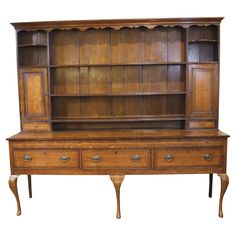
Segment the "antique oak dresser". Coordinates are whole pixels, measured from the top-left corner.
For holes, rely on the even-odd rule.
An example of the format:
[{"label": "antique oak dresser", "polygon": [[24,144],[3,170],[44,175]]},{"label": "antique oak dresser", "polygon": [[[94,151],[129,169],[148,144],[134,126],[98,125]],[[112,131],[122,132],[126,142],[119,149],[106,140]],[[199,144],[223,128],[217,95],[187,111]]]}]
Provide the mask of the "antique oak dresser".
[{"label": "antique oak dresser", "polygon": [[121,218],[120,209],[120,188],[125,175],[146,174],[209,174],[209,198],[212,194],[213,173],[217,173],[221,180],[221,190],[219,202],[219,216],[223,218],[222,203],[223,197],[228,185],[228,177],[226,173],[227,135],[218,130],[220,39],[220,23],[223,18],[171,18],[163,19],[97,20],[13,23],[17,36],[17,57],[21,132],[9,138],[11,173],[9,185],[17,201],[17,215],[21,215],[21,207],[17,187],[17,178],[21,175],[28,175],[29,196],[32,198],[31,175],[109,175],[115,187],[117,200],[117,218]]}]

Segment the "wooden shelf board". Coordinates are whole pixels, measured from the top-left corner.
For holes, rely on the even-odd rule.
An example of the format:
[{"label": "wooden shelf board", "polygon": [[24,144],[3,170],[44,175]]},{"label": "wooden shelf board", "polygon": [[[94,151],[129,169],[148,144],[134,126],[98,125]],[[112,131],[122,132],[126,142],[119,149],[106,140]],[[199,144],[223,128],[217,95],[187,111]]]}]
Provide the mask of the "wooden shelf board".
[{"label": "wooden shelf board", "polygon": [[144,93],[146,92],[134,93],[107,93],[101,94],[97,93],[87,94],[50,94],[51,97],[84,97],[107,96],[105,97],[114,96],[145,96],[162,95],[184,95],[187,93],[184,91],[182,92],[152,92]]},{"label": "wooden shelf board", "polygon": [[50,68],[59,68],[76,67],[92,67],[115,66],[137,66],[154,65],[184,65],[187,63],[185,62],[136,62],[138,63],[134,62],[136,63],[117,63],[99,64],[74,64],[62,65],[64,64],[58,65],[49,65]]},{"label": "wooden shelf board", "polygon": [[204,39],[201,39],[197,40],[190,40],[187,42],[192,43],[217,43],[218,41],[218,40]]},{"label": "wooden shelf board", "polygon": [[91,117],[71,118],[67,118],[59,117],[61,118],[52,119],[51,122],[56,123],[56,122],[59,123],[85,122],[117,122],[136,121],[166,121],[185,120],[185,116],[182,114],[178,114],[176,115],[170,115],[150,116],[146,116],[148,115],[142,116],[133,116],[113,117],[109,116],[103,117]]},{"label": "wooden shelf board", "polygon": [[203,62],[195,61],[197,62],[192,61],[190,62],[189,60],[188,64],[219,64],[219,61],[201,61]]},{"label": "wooden shelf board", "polygon": [[31,47],[47,47],[47,44],[20,44],[19,43],[18,48]]}]

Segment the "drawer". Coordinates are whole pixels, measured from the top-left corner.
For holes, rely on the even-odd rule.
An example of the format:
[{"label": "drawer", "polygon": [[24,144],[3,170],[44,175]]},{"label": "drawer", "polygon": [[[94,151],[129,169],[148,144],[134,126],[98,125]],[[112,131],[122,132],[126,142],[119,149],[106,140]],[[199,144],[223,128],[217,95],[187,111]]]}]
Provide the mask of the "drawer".
[{"label": "drawer", "polygon": [[154,168],[171,167],[212,167],[210,166],[218,167],[222,166],[223,160],[223,147],[189,147],[181,148],[175,147],[177,148],[170,148],[156,149],[154,152]]},{"label": "drawer", "polygon": [[22,129],[25,131],[40,131],[38,132],[45,131],[50,131],[50,124],[47,122],[23,122],[22,125]]},{"label": "drawer", "polygon": [[14,164],[15,168],[54,168],[79,167],[79,162],[78,151],[76,150],[46,150],[48,149],[42,150],[35,149],[29,150],[21,150],[17,149],[19,150],[14,150]]},{"label": "drawer", "polygon": [[127,168],[132,169],[149,168],[150,166],[150,150],[148,149],[109,149],[110,148],[105,149],[101,149],[97,148],[98,149],[83,149],[82,152],[82,164],[83,168]]},{"label": "drawer", "polygon": [[209,121],[203,120],[199,121],[193,120],[187,122],[187,127],[190,129],[210,129],[215,128],[216,124],[215,120],[207,120]]}]

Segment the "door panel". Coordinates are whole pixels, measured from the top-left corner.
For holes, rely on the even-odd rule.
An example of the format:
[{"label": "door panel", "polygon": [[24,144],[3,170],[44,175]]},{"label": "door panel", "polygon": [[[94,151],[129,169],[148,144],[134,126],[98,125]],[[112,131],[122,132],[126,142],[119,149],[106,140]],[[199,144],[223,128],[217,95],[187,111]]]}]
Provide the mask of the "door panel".
[{"label": "door panel", "polygon": [[20,102],[20,106],[21,116],[22,120],[34,120],[32,121],[41,120],[49,120],[48,101],[48,94],[47,69],[43,68],[34,68],[30,69],[19,69]]},{"label": "door panel", "polygon": [[187,113],[188,117],[202,118],[207,117],[217,118],[218,96],[218,65],[212,65],[199,64],[195,65],[189,65],[189,77],[188,92],[188,96]]}]

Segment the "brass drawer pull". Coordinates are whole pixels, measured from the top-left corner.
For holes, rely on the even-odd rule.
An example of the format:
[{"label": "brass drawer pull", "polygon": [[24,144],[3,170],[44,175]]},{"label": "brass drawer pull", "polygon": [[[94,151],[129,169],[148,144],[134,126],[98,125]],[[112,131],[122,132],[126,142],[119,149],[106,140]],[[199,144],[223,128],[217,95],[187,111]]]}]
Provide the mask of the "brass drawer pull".
[{"label": "brass drawer pull", "polygon": [[141,160],[141,156],[140,156],[136,154],[134,155],[130,158],[134,161],[138,161]]},{"label": "brass drawer pull", "polygon": [[98,155],[93,156],[91,159],[93,160],[91,161],[98,162],[102,160],[102,157]]},{"label": "brass drawer pull", "polygon": [[28,155],[26,155],[23,157],[24,161],[32,161],[32,157]]},{"label": "brass drawer pull", "polygon": [[214,156],[212,155],[214,154],[207,154],[203,155],[203,158],[206,160],[212,160]]},{"label": "brass drawer pull", "polygon": [[169,154],[165,156],[164,157],[165,160],[171,162],[169,161],[173,161],[174,157],[174,155]]},{"label": "brass drawer pull", "polygon": [[60,157],[59,160],[65,162],[69,161],[70,158],[68,156],[64,155]]}]

